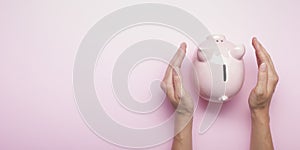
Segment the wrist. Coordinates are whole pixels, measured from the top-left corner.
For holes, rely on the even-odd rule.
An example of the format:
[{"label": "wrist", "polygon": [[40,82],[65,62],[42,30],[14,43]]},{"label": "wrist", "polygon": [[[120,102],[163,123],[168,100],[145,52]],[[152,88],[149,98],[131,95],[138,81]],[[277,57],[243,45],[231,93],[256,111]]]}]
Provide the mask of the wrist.
[{"label": "wrist", "polygon": [[269,124],[270,119],[269,112],[268,110],[264,109],[254,109],[252,110],[251,111],[251,118],[252,122],[256,122],[265,124]]},{"label": "wrist", "polygon": [[[192,132],[193,118],[192,116],[191,118],[188,119],[190,120],[184,120],[189,122],[182,122],[178,123],[178,121],[175,126],[177,127],[177,131],[175,131],[176,134],[174,138],[176,140],[181,141],[189,136],[191,136]],[[180,124],[182,125],[179,125]]]},{"label": "wrist", "polygon": [[191,118],[193,115],[193,110],[189,110],[177,108],[175,111],[175,115],[179,117],[187,118]]},{"label": "wrist", "polygon": [[187,95],[183,96],[175,111],[176,115],[178,115],[184,117],[191,117],[193,115],[194,111],[194,104],[192,98],[189,96],[185,96]]}]

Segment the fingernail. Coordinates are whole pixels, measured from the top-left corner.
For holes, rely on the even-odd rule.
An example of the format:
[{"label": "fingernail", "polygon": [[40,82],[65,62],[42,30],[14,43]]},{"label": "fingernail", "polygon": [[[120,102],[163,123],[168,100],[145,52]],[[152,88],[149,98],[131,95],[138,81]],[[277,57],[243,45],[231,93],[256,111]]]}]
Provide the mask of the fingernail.
[{"label": "fingernail", "polygon": [[261,48],[262,46],[259,40],[257,39],[256,38],[257,44],[257,46]]},{"label": "fingernail", "polygon": [[181,49],[185,50],[187,46],[185,42],[184,42],[180,44],[180,49]]},{"label": "fingernail", "polygon": [[266,63],[262,63],[260,66],[260,71],[265,72],[267,68],[267,67]]},{"label": "fingernail", "polygon": [[254,40],[257,41],[257,37],[253,37]]},{"label": "fingernail", "polygon": [[260,46],[260,43],[256,37],[255,36],[256,46]]},{"label": "fingernail", "polygon": [[182,47],[186,47],[186,43],[185,42],[181,43],[180,47],[181,46]]}]

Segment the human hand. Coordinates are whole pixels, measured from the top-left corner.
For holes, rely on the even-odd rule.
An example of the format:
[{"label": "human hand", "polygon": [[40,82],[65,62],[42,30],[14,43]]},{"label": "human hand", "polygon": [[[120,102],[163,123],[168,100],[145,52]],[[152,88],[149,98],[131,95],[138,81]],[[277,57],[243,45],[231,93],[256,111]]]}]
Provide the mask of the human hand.
[{"label": "human hand", "polygon": [[192,120],[194,105],[192,98],[184,88],[180,72],[180,68],[186,53],[186,44],[182,43],[176,53],[171,60],[167,69],[163,80],[161,83],[161,87],[166,94],[169,100],[173,106],[176,110],[175,117],[175,134],[172,146],[172,150],[192,150],[192,124],[193,118]]},{"label": "human hand", "polygon": [[167,69],[163,80],[161,83],[161,87],[162,89],[166,94],[169,100],[173,106],[176,110],[177,113],[187,115],[191,115],[193,112],[194,106],[192,98],[184,88],[180,72],[181,65],[185,57],[186,53],[186,47],[187,47],[185,43],[182,43],[176,53],[171,60]]},{"label": "human hand", "polygon": [[257,60],[258,70],[258,74],[257,83],[256,85],[251,92],[248,101],[251,112],[258,112],[269,115],[268,114],[269,112],[269,108],[272,97],[279,79],[278,74],[277,74],[274,66],[270,56],[266,50],[256,38],[252,38],[252,44],[255,50]]},{"label": "human hand", "polygon": [[258,68],[258,74],[257,83],[253,90],[251,91],[248,102],[249,102],[249,106],[251,111],[251,135],[250,150],[274,150],[269,122],[270,120],[269,113],[269,109],[272,97],[279,79],[274,66],[272,62],[271,58],[265,49],[257,39],[253,37],[252,44],[255,50],[257,60]]}]

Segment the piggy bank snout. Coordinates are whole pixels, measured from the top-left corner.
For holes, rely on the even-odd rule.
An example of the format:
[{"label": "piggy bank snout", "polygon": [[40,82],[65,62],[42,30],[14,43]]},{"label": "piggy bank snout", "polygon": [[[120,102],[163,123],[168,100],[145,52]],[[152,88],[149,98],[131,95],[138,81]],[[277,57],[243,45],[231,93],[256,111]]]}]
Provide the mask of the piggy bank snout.
[{"label": "piggy bank snout", "polygon": [[230,53],[232,57],[237,59],[240,60],[242,59],[245,53],[245,47],[242,45],[238,45],[240,46],[237,46],[230,51]]}]

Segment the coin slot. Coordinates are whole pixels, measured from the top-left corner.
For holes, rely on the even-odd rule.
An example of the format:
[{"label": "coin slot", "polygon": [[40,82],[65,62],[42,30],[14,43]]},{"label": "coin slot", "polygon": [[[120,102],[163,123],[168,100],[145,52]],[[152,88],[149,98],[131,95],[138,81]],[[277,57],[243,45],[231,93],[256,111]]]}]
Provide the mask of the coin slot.
[{"label": "coin slot", "polygon": [[223,64],[223,81],[226,82],[227,80],[227,71],[226,66],[227,65]]}]

